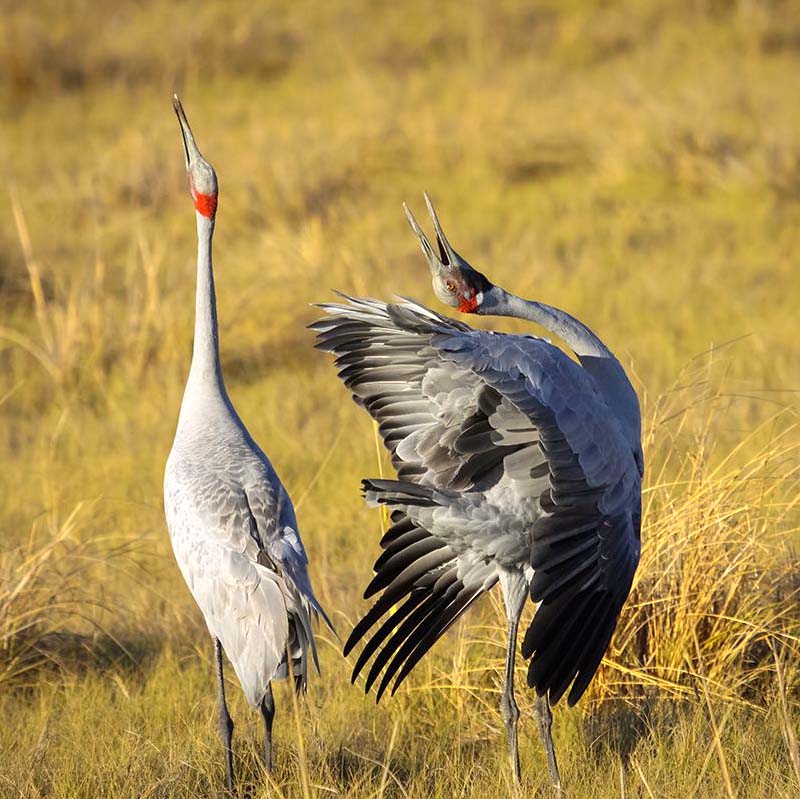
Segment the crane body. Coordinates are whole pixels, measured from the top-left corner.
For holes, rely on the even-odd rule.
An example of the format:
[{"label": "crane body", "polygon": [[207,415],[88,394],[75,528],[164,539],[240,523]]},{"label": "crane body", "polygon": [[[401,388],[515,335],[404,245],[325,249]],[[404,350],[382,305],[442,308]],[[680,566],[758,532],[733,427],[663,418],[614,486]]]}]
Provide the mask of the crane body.
[{"label": "crane body", "polygon": [[478,599],[500,582],[509,622],[502,708],[513,774],[520,779],[517,731],[519,713],[514,696],[514,669],[519,622],[528,597],[537,605],[533,620],[524,637],[521,654],[529,659],[528,684],[537,691],[537,719],[554,785],[561,785],[552,738],[550,705],[566,694],[571,705],[584,693],[606,650],[638,564],[643,464],[638,400],[618,360],[590,329],[563,311],[510,295],[467,264],[451,247],[428,200],[436,232],[438,254],[406,208],[431,269],[436,297],[463,312],[516,316],[544,325],[572,347],[577,361],[542,338],[477,330],[407,299],[393,303],[344,297],[344,302],[323,304],[326,316],[311,326],[318,334],[317,348],[334,353],[340,378],[376,422],[397,471],[397,480],[363,480],[366,501],[389,508],[392,525],[380,541],[383,550],[364,598],[380,595],[346,641],[345,655],[362,639],[366,642],[354,666],[353,680],[370,664],[365,683],[367,692],[376,682],[378,700],[391,683],[393,693],[433,644]]},{"label": "crane body", "polygon": [[293,676],[297,690],[306,690],[310,660],[319,668],[311,620],[319,615],[331,625],[315,597],[308,574],[308,559],[300,537],[292,502],[268,458],[256,444],[234,408],[224,384],[220,360],[212,252],[212,242],[218,197],[216,174],[198,150],[177,96],[174,101],[184,144],[189,181],[196,212],[198,244],[195,332],[192,361],[181,407],[175,439],[166,464],[164,484],[165,512],[175,558],[191,593],[202,612],[214,643],[220,701],[220,732],[225,748],[228,789],[233,791],[232,722],[226,704],[222,651],[231,663],[249,704],[261,711],[265,729],[265,763],[269,770],[272,759],[272,726],[275,708],[271,684],[273,680]]}]

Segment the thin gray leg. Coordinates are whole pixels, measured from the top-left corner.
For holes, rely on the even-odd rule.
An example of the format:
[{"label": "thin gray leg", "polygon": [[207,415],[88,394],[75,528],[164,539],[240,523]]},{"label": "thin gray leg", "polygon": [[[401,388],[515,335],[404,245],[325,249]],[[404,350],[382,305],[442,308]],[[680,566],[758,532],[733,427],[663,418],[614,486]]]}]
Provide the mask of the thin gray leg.
[{"label": "thin gray leg", "polygon": [[214,638],[219,695],[219,729],[226,756],[226,775],[228,791],[232,794],[233,790],[234,778],[232,744],[232,739],[234,724],[229,714],[226,702],[223,669],[222,647],[219,639]]},{"label": "thin gray leg", "polygon": [[275,711],[275,706],[271,683],[267,686],[267,690],[260,707],[264,725],[265,738],[264,749],[264,756],[265,766],[268,772],[272,772],[272,728]]},{"label": "thin gray leg", "polygon": [[519,710],[515,700],[514,691],[514,677],[516,646],[519,617],[509,621],[507,650],[503,692],[501,696],[500,707],[506,729],[506,733],[512,770],[515,782],[519,783],[521,779],[521,774],[518,743],[518,730]]},{"label": "thin gray leg", "polygon": [[514,681],[516,646],[519,623],[527,597],[528,590],[526,582],[521,574],[508,572],[501,575],[501,580],[508,621],[508,637],[503,691],[500,702],[500,709],[504,721],[513,777],[516,784],[520,783],[521,775],[518,742],[518,730],[519,710],[515,700],[514,689]]},{"label": "thin gray leg", "polygon": [[536,703],[535,714],[541,738],[545,749],[549,773],[553,784],[560,796],[561,793],[561,784],[555,751],[551,735],[552,719],[552,714],[547,695],[537,697]]}]

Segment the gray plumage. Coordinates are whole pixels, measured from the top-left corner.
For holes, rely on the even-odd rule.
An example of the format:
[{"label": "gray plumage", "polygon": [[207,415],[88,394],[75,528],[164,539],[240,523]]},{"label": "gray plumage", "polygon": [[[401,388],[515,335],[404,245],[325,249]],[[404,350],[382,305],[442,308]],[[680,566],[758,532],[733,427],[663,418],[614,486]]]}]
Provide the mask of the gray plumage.
[{"label": "gray plumage", "polygon": [[198,238],[197,283],[194,348],[175,438],[166,466],[164,482],[165,512],[175,557],[188,586],[202,612],[211,635],[216,642],[221,702],[221,728],[226,749],[229,789],[233,782],[230,742],[233,726],[225,704],[220,644],[232,665],[249,704],[263,713],[267,738],[265,756],[270,767],[273,705],[270,681],[292,674],[298,689],[306,690],[310,659],[319,669],[311,618],[320,615],[330,624],[312,591],[307,569],[308,559],[300,537],[292,502],[269,460],[251,437],[235,410],[225,388],[219,357],[218,332],[211,251],[217,193],[216,174],[198,151],[177,97],[175,105],[182,132],[192,195],[195,201]]},{"label": "gray plumage", "polygon": [[[437,233],[438,256],[410,216],[432,270],[437,297],[466,311],[522,316],[556,329],[579,356],[578,363],[543,338],[479,331],[408,300],[391,303],[345,297],[345,302],[322,305],[327,316],[314,324],[318,348],[334,353],[339,375],[356,399],[377,422],[397,473],[397,480],[364,480],[366,500],[389,507],[393,524],[382,540],[383,551],[365,597],[384,591],[347,640],[345,655],[362,639],[368,639],[354,667],[353,679],[373,660],[366,682],[367,691],[378,679],[378,699],[391,682],[393,693],[418,661],[473,602],[500,581],[509,617],[509,647],[502,705],[515,775],[519,774],[516,734],[518,711],[513,696],[513,660],[518,621],[528,594],[538,606],[521,648],[529,662],[528,682],[544,700],[537,706],[542,717],[564,693],[573,705],[585,691],[605,652],[639,560],[642,466],[638,401],[618,361],[590,330],[563,311],[514,298],[476,272],[451,249],[429,204]],[[559,782],[547,716],[542,729],[554,782]]]},{"label": "gray plumage", "polygon": [[287,644],[292,654],[292,668],[301,688],[306,689],[309,657],[317,664],[317,654],[311,627],[312,614],[322,612],[311,589],[307,571],[308,560],[300,538],[291,501],[269,461],[249,435],[220,384],[217,391],[199,392],[190,378],[182,407],[181,417],[165,472],[165,510],[175,557],[190,590],[200,608],[212,636],[220,640],[250,705],[258,708],[273,677],[286,677]]}]

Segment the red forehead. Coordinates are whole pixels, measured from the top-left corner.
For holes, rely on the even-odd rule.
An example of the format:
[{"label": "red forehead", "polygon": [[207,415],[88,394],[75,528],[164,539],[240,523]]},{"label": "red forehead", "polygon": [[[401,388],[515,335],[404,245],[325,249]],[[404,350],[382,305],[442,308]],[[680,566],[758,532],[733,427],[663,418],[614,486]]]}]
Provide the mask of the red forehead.
[{"label": "red forehead", "polygon": [[210,219],[214,218],[216,211],[218,199],[217,194],[201,194],[193,191],[193,198],[196,210],[204,216]]}]

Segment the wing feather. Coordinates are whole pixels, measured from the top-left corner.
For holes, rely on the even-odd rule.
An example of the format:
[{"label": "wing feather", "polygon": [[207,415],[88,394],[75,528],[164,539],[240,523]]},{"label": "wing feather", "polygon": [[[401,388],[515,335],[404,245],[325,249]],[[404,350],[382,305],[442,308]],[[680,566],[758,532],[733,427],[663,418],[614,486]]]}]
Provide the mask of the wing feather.
[{"label": "wing feather", "polygon": [[[437,573],[463,572],[467,553],[435,525],[434,505],[456,507],[459,497],[477,497],[483,505],[497,486],[510,490],[516,501],[533,500],[539,509],[530,526],[531,597],[540,604],[523,642],[523,654],[530,659],[528,682],[555,702],[569,689],[568,701],[573,704],[585,690],[606,649],[638,564],[641,497],[641,476],[635,455],[615,413],[606,404],[590,373],[558,349],[538,338],[479,332],[409,301],[388,305],[376,301],[347,299],[345,304],[323,306],[329,317],[312,326],[318,333],[317,347],[335,353],[341,378],[378,424],[401,483],[373,482],[367,497],[397,508],[394,527],[386,534],[369,593],[384,592],[351,634],[346,652],[403,596],[406,603],[374,633],[357,664],[359,670],[377,653],[367,680],[368,689],[383,671],[378,697],[395,677],[394,690],[445,629],[486,589],[487,580],[435,583]],[[427,540],[408,514],[433,519],[430,536],[441,541]]]}]

